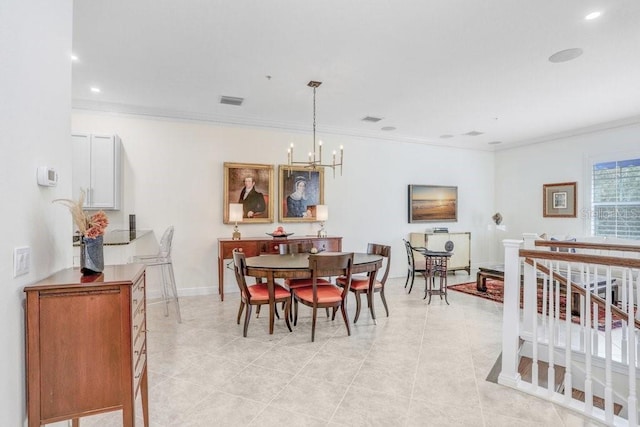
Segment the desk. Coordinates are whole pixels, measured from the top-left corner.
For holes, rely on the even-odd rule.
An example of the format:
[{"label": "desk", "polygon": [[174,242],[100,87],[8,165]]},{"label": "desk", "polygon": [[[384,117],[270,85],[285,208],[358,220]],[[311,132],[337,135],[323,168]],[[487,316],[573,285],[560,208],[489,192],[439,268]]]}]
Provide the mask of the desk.
[{"label": "desk", "polygon": [[[291,279],[310,278],[311,274],[308,265],[308,258],[309,254],[289,254],[287,255],[263,255],[246,258],[247,268],[247,275],[260,278],[266,278],[269,291],[269,333],[273,335],[275,309],[274,296],[274,279],[279,278],[287,278]],[[362,253],[354,253],[354,263],[352,269],[353,274],[371,272],[370,288],[378,270],[382,265],[383,258],[379,255],[373,255]],[[373,305],[371,309],[373,313]]]},{"label": "desk", "polygon": [[233,258],[233,252],[236,248],[245,253],[245,257],[252,257],[264,254],[279,254],[279,245],[282,243],[310,243],[316,248],[322,251],[340,252],[342,249],[342,237],[325,237],[321,238],[313,236],[290,237],[285,239],[281,238],[266,237],[243,238],[238,240],[234,240],[230,238],[218,238],[218,280],[220,300],[224,301],[224,260]]}]

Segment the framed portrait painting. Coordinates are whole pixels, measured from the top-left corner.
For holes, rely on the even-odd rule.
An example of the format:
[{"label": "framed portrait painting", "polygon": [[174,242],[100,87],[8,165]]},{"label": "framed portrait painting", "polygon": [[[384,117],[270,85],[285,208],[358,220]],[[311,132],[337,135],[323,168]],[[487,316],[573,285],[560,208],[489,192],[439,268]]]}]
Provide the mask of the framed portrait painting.
[{"label": "framed portrait painting", "polygon": [[311,169],[303,167],[299,167],[284,165],[279,165],[279,222],[317,222],[316,215],[316,205],[324,205],[324,168]]},{"label": "framed portrait painting", "polygon": [[577,214],[576,203],[577,203],[576,194],[576,182],[565,182],[567,183],[543,184],[543,217],[558,217],[575,218]]},{"label": "framed portrait painting", "polygon": [[274,169],[273,165],[234,163],[224,162],[224,182],[223,223],[229,224],[229,203],[243,203],[243,223],[273,223]]},{"label": "framed portrait painting", "polygon": [[408,185],[408,202],[409,223],[428,222],[457,222],[457,216],[458,195],[456,186],[416,185]]}]

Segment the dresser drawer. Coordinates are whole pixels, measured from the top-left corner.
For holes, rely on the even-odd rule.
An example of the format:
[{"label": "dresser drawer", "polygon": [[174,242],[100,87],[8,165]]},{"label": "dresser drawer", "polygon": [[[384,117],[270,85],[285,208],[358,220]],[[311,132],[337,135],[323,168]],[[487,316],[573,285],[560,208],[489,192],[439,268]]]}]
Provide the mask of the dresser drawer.
[{"label": "dresser drawer", "polygon": [[133,377],[134,385],[134,391],[138,389],[142,375],[144,371],[146,364],[146,344],[141,350],[140,356],[134,362],[134,379]]},{"label": "dresser drawer", "polygon": [[258,246],[256,242],[246,242],[238,241],[236,242],[228,242],[223,245],[223,259],[229,259],[233,258],[233,250],[237,249],[244,253],[246,257],[250,257],[259,255]]}]

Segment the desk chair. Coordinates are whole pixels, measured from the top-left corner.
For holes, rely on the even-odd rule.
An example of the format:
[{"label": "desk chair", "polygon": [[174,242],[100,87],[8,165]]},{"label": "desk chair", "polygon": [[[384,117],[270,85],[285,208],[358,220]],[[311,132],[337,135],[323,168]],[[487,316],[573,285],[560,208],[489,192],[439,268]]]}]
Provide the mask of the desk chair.
[{"label": "desk chair", "polygon": [[142,255],[133,257],[133,261],[144,264],[148,267],[159,267],[162,275],[162,286],[161,288],[163,301],[165,306],[165,316],[168,316],[168,305],[171,299],[174,299],[178,323],[181,323],[181,316],[175,280],[171,256],[172,241],[174,232],[174,226],[169,226],[165,231],[161,239],[159,252],[154,255]]},{"label": "desk chair", "polygon": [[409,283],[409,279],[411,279],[411,282],[408,293],[410,293],[412,289],[414,283],[415,277],[415,272],[422,274],[426,273],[426,260],[422,257],[416,261],[415,257],[414,250],[421,249],[426,249],[421,247],[422,248],[413,247],[410,242],[405,239],[403,239],[407,253],[407,267],[408,269],[407,274],[407,278],[405,284],[405,289]]}]

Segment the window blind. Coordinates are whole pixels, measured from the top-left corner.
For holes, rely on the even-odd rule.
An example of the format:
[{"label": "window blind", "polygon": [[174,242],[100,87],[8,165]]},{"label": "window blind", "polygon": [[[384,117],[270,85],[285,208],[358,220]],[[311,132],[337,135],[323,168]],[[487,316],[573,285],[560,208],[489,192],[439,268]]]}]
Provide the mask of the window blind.
[{"label": "window blind", "polygon": [[603,236],[636,239],[640,239],[640,159],[625,160],[597,163],[593,164],[592,177],[592,233],[596,236]]}]

